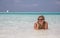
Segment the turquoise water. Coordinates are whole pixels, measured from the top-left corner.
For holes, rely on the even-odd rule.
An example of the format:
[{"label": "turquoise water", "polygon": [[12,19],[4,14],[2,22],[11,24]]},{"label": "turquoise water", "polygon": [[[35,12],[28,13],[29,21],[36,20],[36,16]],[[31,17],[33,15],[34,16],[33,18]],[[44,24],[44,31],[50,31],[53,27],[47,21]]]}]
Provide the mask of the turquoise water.
[{"label": "turquoise water", "polygon": [[14,14],[25,15],[60,15],[60,12],[0,12],[0,16],[2,14]]},{"label": "turquoise water", "polygon": [[32,13],[34,14],[0,14],[0,38],[60,38],[60,15],[59,14],[55,15],[57,14],[53,15],[54,14],[50,15],[52,14],[48,15],[50,14],[45,15],[47,14],[41,14],[45,16],[45,21],[49,22],[48,23],[49,29],[44,31],[45,30],[35,31],[33,28],[34,24],[37,20],[38,16],[42,15],[37,13],[37,14]]},{"label": "turquoise water", "polygon": [[[40,15],[20,15],[20,14],[5,14],[5,15],[0,15],[0,23],[1,25],[0,25],[1,27],[4,27],[4,26],[6,27],[7,26],[9,27],[11,25],[11,26],[20,26],[21,23],[22,25],[26,23],[28,26],[27,26],[27,29],[28,27],[32,27],[35,21],[37,21],[38,16],[40,16]],[[59,27],[59,25],[58,24],[60,23],[60,15],[44,15],[47,22],[49,23],[50,26],[53,24],[54,27],[56,27],[56,25]],[[18,25],[15,24],[18,24]],[[31,24],[31,25],[30,24]],[[51,25],[50,24],[51,24]],[[54,25],[55,25],[55,26]]]}]

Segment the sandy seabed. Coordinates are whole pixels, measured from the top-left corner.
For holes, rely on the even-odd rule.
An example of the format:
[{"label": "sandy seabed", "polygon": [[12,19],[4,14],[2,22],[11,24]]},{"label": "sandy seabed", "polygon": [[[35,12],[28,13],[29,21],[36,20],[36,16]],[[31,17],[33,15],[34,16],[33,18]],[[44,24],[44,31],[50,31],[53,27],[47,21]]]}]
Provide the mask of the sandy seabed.
[{"label": "sandy seabed", "polygon": [[51,29],[45,30],[37,30],[31,29],[33,30],[29,29],[24,30],[26,29],[0,29],[0,38],[60,38],[60,31],[56,29],[52,29],[51,31]]}]

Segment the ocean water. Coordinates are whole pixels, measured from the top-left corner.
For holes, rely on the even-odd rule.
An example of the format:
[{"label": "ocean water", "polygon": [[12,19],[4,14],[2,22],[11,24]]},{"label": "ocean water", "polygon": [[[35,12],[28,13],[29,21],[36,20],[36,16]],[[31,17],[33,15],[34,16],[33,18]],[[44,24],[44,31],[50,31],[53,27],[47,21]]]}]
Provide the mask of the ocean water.
[{"label": "ocean water", "polygon": [[28,15],[29,14],[25,15],[27,14],[0,14],[0,38],[60,38],[60,15],[44,15],[45,17],[45,21],[49,22],[48,23],[48,30],[34,30],[33,25],[34,27],[34,24],[37,20],[38,16],[41,16],[39,14],[35,15],[37,14],[33,15],[35,14],[30,15],[32,14]]}]

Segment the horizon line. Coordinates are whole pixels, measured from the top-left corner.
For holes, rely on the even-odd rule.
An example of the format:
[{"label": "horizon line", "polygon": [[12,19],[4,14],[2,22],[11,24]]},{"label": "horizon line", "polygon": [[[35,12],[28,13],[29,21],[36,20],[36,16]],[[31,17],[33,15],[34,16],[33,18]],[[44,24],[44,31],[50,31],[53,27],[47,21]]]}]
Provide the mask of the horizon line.
[{"label": "horizon line", "polygon": [[27,15],[25,14],[30,15],[60,15],[60,12],[0,12],[0,14],[18,14]]}]

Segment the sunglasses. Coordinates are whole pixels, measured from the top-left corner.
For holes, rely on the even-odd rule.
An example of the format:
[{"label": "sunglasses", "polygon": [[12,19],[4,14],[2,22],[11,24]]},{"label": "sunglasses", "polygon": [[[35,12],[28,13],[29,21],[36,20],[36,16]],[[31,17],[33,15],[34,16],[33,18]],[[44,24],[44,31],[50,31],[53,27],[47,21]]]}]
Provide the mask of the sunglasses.
[{"label": "sunglasses", "polygon": [[45,20],[43,19],[37,19],[40,20]]}]

